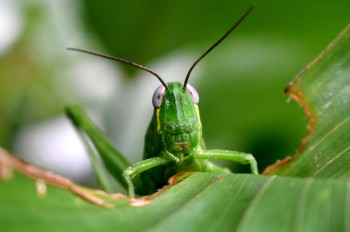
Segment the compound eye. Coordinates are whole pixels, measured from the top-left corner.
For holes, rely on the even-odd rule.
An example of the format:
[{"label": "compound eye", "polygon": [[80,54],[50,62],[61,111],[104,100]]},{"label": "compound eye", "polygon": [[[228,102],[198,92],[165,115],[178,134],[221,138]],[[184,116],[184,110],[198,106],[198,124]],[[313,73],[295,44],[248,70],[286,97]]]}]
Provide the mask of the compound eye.
[{"label": "compound eye", "polygon": [[186,88],[187,90],[190,95],[193,102],[193,103],[198,104],[199,100],[199,95],[197,91],[192,85],[188,84],[187,83]]},{"label": "compound eye", "polygon": [[165,89],[166,90],[164,86],[162,85],[160,85],[155,91],[153,95],[152,100],[153,105],[155,108],[159,108],[161,105],[163,97],[165,93]]}]

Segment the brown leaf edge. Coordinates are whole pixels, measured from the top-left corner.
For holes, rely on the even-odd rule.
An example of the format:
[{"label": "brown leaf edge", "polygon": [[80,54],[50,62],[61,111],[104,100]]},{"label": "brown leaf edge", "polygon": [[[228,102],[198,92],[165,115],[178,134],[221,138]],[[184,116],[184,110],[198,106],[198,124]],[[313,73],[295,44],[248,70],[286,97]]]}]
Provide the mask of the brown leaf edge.
[{"label": "brown leaf edge", "polygon": [[151,195],[140,197],[142,198],[130,198],[123,194],[119,193],[110,194],[98,189],[92,189],[75,184],[72,180],[60,175],[28,163],[13,155],[4,149],[0,147],[0,181],[10,181],[12,176],[12,172],[15,171],[36,181],[35,186],[39,197],[44,197],[46,194],[47,184],[63,189],[67,190],[84,200],[95,205],[107,208],[114,208],[113,201],[116,200],[121,200],[128,201],[130,206],[135,207],[142,207],[151,204],[153,199],[159,196],[174,185],[179,183],[194,173],[190,172],[181,172],[170,178],[167,185],[160,189],[155,193]]},{"label": "brown leaf edge", "polygon": [[0,147],[0,181],[10,181],[13,171],[16,171],[36,181],[36,190],[40,198],[46,196],[46,184],[47,184],[63,189],[67,190],[86,201],[98,206],[101,206],[107,208],[114,208],[114,205],[112,204],[113,200],[124,200],[128,201],[130,206],[138,207],[147,205],[151,203],[152,194],[151,196],[142,197],[137,199],[128,197],[120,193],[112,194],[107,193],[101,190],[91,189],[75,184],[74,182],[67,178],[57,174],[38,167],[34,165],[28,163],[12,155],[4,149]]},{"label": "brown leaf edge", "polygon": [[350,23],[345,28],[316,58],[298,73],[285,89],[284,91],[288,96],[292,98],[303,108],[306,115],[308,119],[307,131],[307,135],[303,138],[299,147],[293,157],[288,156],[281,161],[279,160],[275,163],[267,167],[262,173],[262,175],[268,175],[272,172],[277,170],[289,163],[292,162],[293,158],[300,154],[304,150],[307,145],[309,140],[312,135],[314,130],[314,126],[317,119],[316,115],[313,110],[311,105],[309,103],[304,97],[303,90],[296,88],[296,83],[301,79],[303,75],[316,65],[334,46],[342,37],[346,33],[350,30]]}]

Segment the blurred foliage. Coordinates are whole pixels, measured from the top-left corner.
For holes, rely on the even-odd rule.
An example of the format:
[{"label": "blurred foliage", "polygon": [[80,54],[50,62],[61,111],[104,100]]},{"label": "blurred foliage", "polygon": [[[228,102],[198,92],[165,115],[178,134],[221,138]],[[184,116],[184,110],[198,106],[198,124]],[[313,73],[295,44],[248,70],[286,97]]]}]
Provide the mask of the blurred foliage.
[{"label": "blurred foliage", "polygon": [[[67,84],[69,69],[75,64],[79,63],[77,56],[65,51],[65,47],[72,46],[101,51],[112,55],[119,56],[152,67],[152,63],[179,52],[187,52],[193,61],[226,31],[252,3],[244,1],[184,1],[157,1],[153,0],[135,1],[100,1],[87,0],[81,1],[54,1],[42,3],[31,1],[15,1],[22,21],[21,33],[17,39],[0,58],[0,83],[2,94],[0,102],[0,145],[10,149],[16,138],[16,132],[25,125],[39,122],[62,112],[63,106],[74,99],[85,105],[92,104],[78,97],[75,89]],[[295,152],[306,133],[307,120],[302,110],[295,102],[287,104],[287,98],[282,92],[290,80],[328,44],[349,21],[348,11],[350,3],[344,0],[326,1],[271,1],[256,1],[257,7],[236,31],[199,64],[193,75],[199,76],[195,83],[201,97],[200,107],[205,139],[208,147],[240,150],[253,153],[257,159],[261,169],[277,160]],[[124,70],[124,78],[133,78],[138,71],[132,68],[114,64]],[[124,124],[115,116],[108,115],[106,123],[108,128],[115,124]],[[115,101],[111,100],[105,104],[111,106]],[[140,129],[136,132],[143,136],[144,132]],[[130,79],[124,82],[131,83],[135,80]],[[142,149],[142,144],[134,144]],[[186,73],[179,73],[183,78]],[[135,107],[129,105],[123,108]],[[165,75],[164,80],[169,81]]]}]

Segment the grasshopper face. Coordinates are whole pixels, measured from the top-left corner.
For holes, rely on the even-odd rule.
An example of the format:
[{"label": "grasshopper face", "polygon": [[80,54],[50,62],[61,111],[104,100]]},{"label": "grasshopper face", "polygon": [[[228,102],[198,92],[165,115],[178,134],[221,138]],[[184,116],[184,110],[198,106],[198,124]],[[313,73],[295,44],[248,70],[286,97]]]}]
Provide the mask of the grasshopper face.
[{"label": "grasshopper face", "polygon": [[201,126],[197,104],[199,99],[197,91],[192,86],[187,85],[186,90],[182,83],[168,83],[167,88],[160,86],[155,92],[153,99],[154,106],[160,105],[156,111],[158,127],[158,131],[162,136],[162,141],[164,146],[167,151],[177,156],[180,154],[186,155],[191,153],[196,148],[199,143],[199,139],[201,135]]}]

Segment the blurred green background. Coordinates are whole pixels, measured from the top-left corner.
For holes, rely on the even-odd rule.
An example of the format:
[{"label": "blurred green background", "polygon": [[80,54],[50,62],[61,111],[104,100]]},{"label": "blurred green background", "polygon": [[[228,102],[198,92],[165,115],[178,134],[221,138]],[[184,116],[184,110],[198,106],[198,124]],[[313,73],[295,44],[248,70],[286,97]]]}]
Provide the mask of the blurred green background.
[{"label": "blurred green background", "polygon": [[[152,113],[151,96],[159,83],[154,77],[133,68],[106,60],[66,50],[67,46],[99,51],[124,58],[149,67],[160,74],[167,81],[183,81],[189,67],[209,47],[249,8],[253,1],[196,0],[160,1],[153,0],[133,1],[54,0],[48,1],[12,1],[0,0],[0,85],[1,89],[0,108],[0,144],[28,161],[67,175],[77,181],[88,183],[93,175],[83,149],[63,114],[64,106],[73,103],[83,104],[121,152],[132,155],[129,159],[133,162],[141,159],[144,134]],[[278,159],[294,154],[306,132],[307,119],[302,110],[293,100],[290,104],[283,90],[296,74],[322,51],[350,21],[350,2],[344,0],[324,1],[311,1],[291,0],[286,1],[266,0],[256,2],[257,6],[239,28],[197,66],[189,80],[197,89],[200,95],[200,108],[205,140],[209,148],[231,149],[253,153],[258,161],[260,171]]]}]

